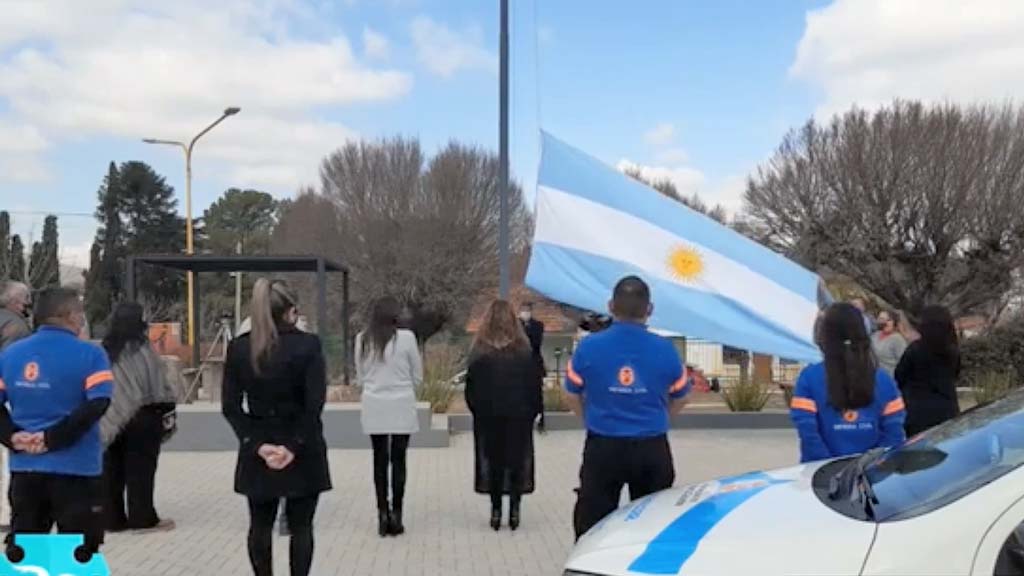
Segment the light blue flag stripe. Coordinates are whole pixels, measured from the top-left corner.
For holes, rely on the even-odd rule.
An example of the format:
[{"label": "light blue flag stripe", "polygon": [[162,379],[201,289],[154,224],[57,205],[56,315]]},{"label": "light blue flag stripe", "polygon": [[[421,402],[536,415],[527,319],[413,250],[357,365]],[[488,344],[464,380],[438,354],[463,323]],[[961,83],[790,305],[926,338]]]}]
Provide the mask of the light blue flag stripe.
[{"label": "light blue flag stripe", "polygon": [[683,206],[567,144],[543,131],[542,136],[542,155],[538,185],[552,188],[602,204],[650,222],[681,237],[699,239],[700,244],[734,261],[741,263],[749,269],[798,294],[806,294],[814,302],[819,280],[816,275],[773,251],[718,223]]},{"label": "light blue flag stripe", "polygon": [[526,281],[531,288],[555,300],[593,311],[605,311],[610,297],[610,288],[622,277],[634,274],[644,278],[651,286],[655,307],[651,325],[689,336],[727,344],[742,349],[773,354],[786,359],[800,361],[818,361],[821,353],[808,339],[802,339],[745,308],[742,304],[712,293],[689,288],[667,281],[651,278],[641,270],[626,263],[541,242],[534,245]]}]

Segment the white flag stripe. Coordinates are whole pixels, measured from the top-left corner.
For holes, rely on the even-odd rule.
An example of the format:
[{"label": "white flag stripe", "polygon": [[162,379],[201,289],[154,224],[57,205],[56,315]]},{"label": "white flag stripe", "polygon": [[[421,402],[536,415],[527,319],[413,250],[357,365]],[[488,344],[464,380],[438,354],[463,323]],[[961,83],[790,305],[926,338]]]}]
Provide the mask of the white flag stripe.
[{"label": "white flag stripe", "polygon": [[[693,240],[680,237],[647,221],[584,198],[545,186],[539,186],[537,200],[538,217],[534,240],[634,265],[654,277],[693,289],[720,295],[748,306],[756,305],[756,312],[799,337],[806,338],[812,334],[817,304]],[[699,252],[704,265],[700,277],[692,281],[680,281],[671,271],[668,263],[670,254],[682,246]]]}]

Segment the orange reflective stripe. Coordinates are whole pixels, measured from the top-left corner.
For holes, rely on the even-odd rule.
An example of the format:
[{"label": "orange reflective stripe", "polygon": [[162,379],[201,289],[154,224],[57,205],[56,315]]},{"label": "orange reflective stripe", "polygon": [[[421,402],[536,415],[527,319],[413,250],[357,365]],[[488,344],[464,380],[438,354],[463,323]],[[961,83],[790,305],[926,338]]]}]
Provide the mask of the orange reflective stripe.
[{"label": "orange reflective stripe", "polygon": [[85,389],[87,390],[104,383],[113,381],[113,374],[110,370],[97,372],[87,378],[85,382]]},{"label": "orange reflective stripe", "polygon": [[905,410],[905,402],[901,397],[889,402],[885,407],[883,411],[883,416],[889,416]]},{"label": "orange reflective stripe", "polygon": [[683,374],[670,388],[669,393],[675,393],[681,390],[685,387],[688,380],[689,380],[690,374],[688,369],[684,369]]},{"label": "orange reflective stripe", "polygon": [[793,397],[790,407],[795,410],[801,410],[814,413],[817,412],[816,402],[812,399],[800,397]]},{"label": "orange reflective stripe", "polygon": [[570,360],[567,365],[567,377],[575,386],[579,387],[583,387],[584,383],[583,379],[576,373]]}]

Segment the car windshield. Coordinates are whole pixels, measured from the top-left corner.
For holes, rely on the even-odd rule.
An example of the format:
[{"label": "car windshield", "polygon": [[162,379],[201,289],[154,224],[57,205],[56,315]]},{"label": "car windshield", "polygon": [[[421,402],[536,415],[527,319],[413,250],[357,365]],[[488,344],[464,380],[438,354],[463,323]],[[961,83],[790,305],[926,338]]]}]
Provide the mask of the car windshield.
[{"label": "car windshield", "polygon": [[1024,464],[1024,391],[1019,391],[993,403],[966,412],[959,417],[907,441],[903,446],[886,452],[865,467],[866,478],[872,485],[878,503],[874,507],[874,517],[879,521],[900,520],[926,513],[953,502]]}]

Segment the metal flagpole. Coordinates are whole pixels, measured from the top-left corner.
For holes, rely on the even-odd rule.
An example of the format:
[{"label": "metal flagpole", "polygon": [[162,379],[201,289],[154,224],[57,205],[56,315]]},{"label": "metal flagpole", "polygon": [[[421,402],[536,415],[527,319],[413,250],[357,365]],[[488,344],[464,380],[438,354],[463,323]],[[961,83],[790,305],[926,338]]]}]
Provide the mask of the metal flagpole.
[{"label": "metal flagpole", "polygon": [[499,284],[501,298],[508,298],[510,277],[509,230],[509,17],[509,0],[501,0],[500,33],[500,81],[499,172],[500,213],[499,228]]}]

